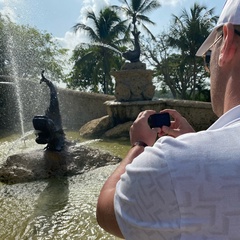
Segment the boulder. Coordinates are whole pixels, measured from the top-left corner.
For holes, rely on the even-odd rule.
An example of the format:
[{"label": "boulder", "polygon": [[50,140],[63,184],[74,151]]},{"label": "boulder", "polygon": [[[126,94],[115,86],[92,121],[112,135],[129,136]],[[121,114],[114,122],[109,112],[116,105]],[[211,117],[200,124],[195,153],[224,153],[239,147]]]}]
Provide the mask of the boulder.
[{"label": "boulder", "polygon": [[101,151],[101,150],[89,147],[85,145],[78,144],[70,146],[65,150],[60,152],[48,150],[35,150],[30,152],[12,155],[8,157],[6,161],[0,168],[0,181],[10,184],[45,179],[52,177],[73,175],[80,174],[87,171],[103,166],[115,164],[121,161],[121,158],[114,156],[108,152]]},{"label": "boulder", "polygon": [[80,134],[80,136],[87,138],[97,138],[102,136],[106,131],[114,126],[112,118],[107,115],[97,119],[92,120],[88,122],[80,128],[79,132]]},{"label": "boulder", "polygon": [[117,138],[122,137],[129,138],[129,130],[133,122],[131,121],[121,124],[119,124],[111,129],[105,132],[105,135],[104,133],[103,137],[110,138]]}]

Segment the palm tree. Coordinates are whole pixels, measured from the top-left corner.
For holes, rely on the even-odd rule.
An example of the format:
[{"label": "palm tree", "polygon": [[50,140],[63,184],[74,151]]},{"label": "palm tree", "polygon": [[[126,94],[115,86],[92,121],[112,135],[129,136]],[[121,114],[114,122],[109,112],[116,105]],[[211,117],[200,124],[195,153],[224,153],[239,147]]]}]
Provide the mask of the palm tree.
[{"label": "palm tree", "polygon": [[213,27],[217,21],[218,17],[214,15],[214,8],[207,10],[207,6],[195,3],[190,10],[190,15],[186,9],[182,9],[182,13],[179,17],[173,14],[173,23],[171,27],[171,31],[172,33],[169,40],[172,46],[176,46],[181,49],[183,53],[187,53],[191,56],[195,56],[196,52],[206,38]]},{"label": "palm tree", "polygon": [[[82,58],[77,61],[76,65],[83,63],[86,59],[90,59],[97,56],[98,61],[97,64],[96,69],[101,69],[103,73],[104,84],[103,89],[104,93],[107,94],[111,78],[110,74],[111,68],[111,61],[113,53],[113,49],[117,50],[125,40],[124,38],[120,38],[121,34],[125,33],[126,29],[125,21],[122,21],[115,11],[109,8],[106,8],[101,10],[98,17],[93,11],[87,11],[87,19],[91,19],[94,24],[93,28],[89,26],[82,23],[77,23],[73,28],[76,32],[81,30],[86,31],[90,39],[91,43],[89,44],[94,51],[89,52]],[[93,49],[92,46],[96,46]]]},{"label": "palm tree", "polygon": [[126,33],[129,33],[130,29],[134,37],[135,42],[134,44],[136,49],[136,45],[139,44],[139,30],[136,25],[140,25],[143,29],[145,31],[150,35],[152,39],[155,39],[154,35],[151,32],[146,25],[146,24],[150,24],[155,25],[155,23],[148,18],[145,14],[150,12],[154,10],[159,7],[160,7],[160,4],[158,0],[118,0],[124,5],[120,6],[114,5],[111,7],[118,10],[123,11],[127,18],[127,19],[131,20],[130,24],[128,26],[128,32]]},{"label": "palm tree", "polygon": [[214,8],[207,10],[206,6],[195,3],[190,10],[190,15],[185,8],[180,16],[173,15],[173,23],[170,29],[169,43],[171,47],[175,47],[180,50],[181,55],[184,57],[184,61],[188,62],[192,62],[193,68],[193,75],[192,79],[194,88],[193,89],[193,98],[195,94],[195,90],[197,82],[197,74],[199,71],[197,68],[197,62],[198,60],[195,55],[198,49],[209,34],[211,30],[217,21],[218,17],[214,15]]}]

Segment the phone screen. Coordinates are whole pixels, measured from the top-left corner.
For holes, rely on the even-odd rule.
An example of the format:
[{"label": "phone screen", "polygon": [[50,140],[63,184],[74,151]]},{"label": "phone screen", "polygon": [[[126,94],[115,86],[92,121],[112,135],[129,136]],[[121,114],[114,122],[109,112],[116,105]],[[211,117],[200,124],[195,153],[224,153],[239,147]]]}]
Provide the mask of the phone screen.
[{"label": "phone screen", "polygon": [[158,128],[164,126],[170,126],[171,122],[170,121],[170,117],[169,113],[158,113],[151,115],[148,119],[148,123],[151,129],[152,128]]}]

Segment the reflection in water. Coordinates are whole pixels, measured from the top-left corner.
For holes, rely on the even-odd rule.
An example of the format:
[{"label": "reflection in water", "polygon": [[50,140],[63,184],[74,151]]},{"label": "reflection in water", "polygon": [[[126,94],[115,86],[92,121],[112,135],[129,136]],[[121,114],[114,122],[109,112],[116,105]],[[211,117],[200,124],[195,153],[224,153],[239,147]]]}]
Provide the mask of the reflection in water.
[{"label": "reflection in water", "polygon": [[0,186],[0,239],[9,240],[25,240],[31,239],[36,240],[59,239],[63,240],[68,239],[95,240],[112,240],[117,239],[103,231],[98,225],[95,218],[96,203],[98,195],[103,183],[116,166],[108,166],[99,168],[84,174],[66,178],[52,179],[45,181],[39,181],[28,183],[9,185],[4,185]]},{"label": "reflection in water", "polygon": [[[0,183],[0,240],[81,240],[113,240],[117,239],[103,231],[97,224],[95,216],[96,206],[98,195],[102,186],[107,178],[116,166],[106,166],[80,175],[68,177],[54,178],[46,180],[10,185]],[[0,164],[6,160],[6,152],[12,154],[18,152],[25,152],[35,146],[40,147],[34,143],[34,136],[29,136],[23,141],[19,141],[11,138],[7,139],[0,138]],[[125,154],[129,147],[124,141],[114,143],[114,141],[104,143],[104,141],[91,141],[84,144],[92,144],[103,149],[114,150],[115,155],[117,153]],[[77,139],[70,137],[68,132],[67,137],[72,140]],[[10,153],[8,150],[14,146]]]},{"label": "reflection in water", "polygon": [[34,236],[39,236],[43,237],[44,235],[49,236],[49,232],[52,232],[58,224],[56,223],[60,220],[57,219],[62,217],[67,210],[66,208],[68,204],[68,194],[69,196],[68,179],[66,178],[55,178],[48,180],[48,184],[44,190],[40,195],[36,203],[34,212],[28,225],[29,233],[26,232],[25,234]]}]

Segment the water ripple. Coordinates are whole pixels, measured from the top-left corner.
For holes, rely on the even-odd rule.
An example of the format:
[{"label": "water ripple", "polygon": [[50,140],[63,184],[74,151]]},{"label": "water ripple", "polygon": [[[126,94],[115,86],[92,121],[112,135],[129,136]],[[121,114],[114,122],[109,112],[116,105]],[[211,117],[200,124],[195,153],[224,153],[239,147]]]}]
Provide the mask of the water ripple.
[{"label": "water ripple", "polygon": [[79,239],[88,240],[111,240],[115,239],[113,236],[109,235],[98,226],[95,216],[97,197],[101,188],[103,183],[110,173],[114,170],[115,166],[109,166],[94,170],[88,173],[67,178],[58,178],[45,181],[38,181],[30,183],[0,186],[0,239],[11,240],[20,240],[24,239],[31,240],[56,240],[54,239],[69,240]]}]

